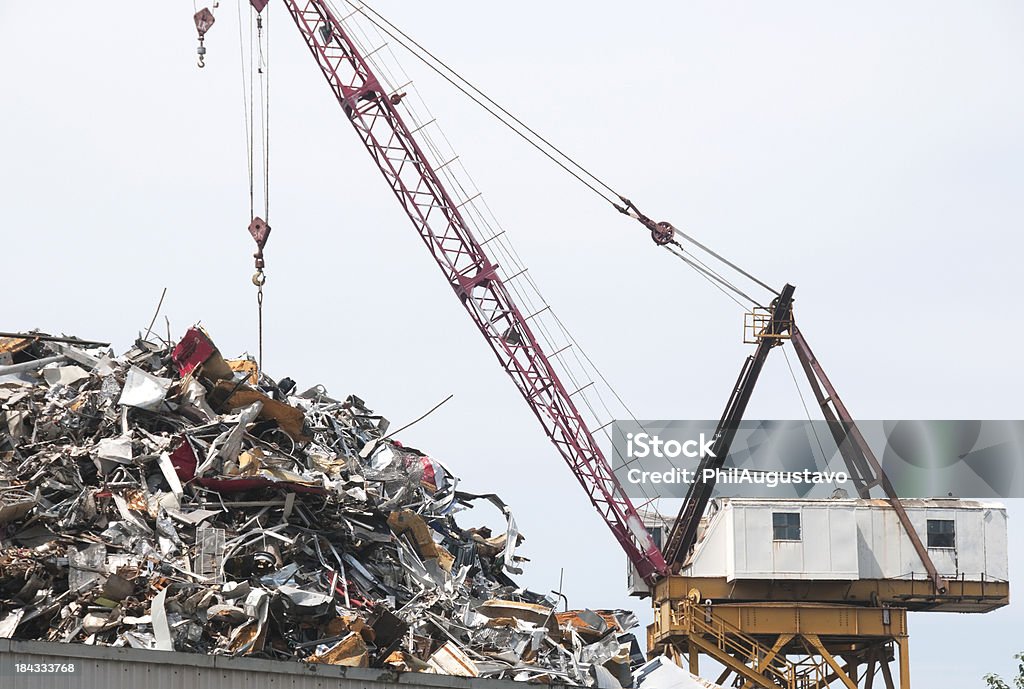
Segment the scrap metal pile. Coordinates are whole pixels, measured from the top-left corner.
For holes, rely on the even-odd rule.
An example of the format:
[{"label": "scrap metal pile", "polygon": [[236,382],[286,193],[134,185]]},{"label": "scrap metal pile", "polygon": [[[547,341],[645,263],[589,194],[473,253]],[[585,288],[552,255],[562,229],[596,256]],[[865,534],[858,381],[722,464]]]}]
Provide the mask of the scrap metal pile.
[{"label": "scrap metal pile", "polygon": [[[334,400],[321,385],[299,392],[291,379],[271,380],[248,358],[225,360],[203,329],[193,328],[175,346],[140,339],[125,355],[114,357],[108,347],[69,338],[0,338],[0,637],[318,662],[354,666],[611,687],[632,685],[631,670],[644,660],[631,633],[636,618],[624,611],[556,611],[556,600],[519,588],[507,574],[520,572],[516,548],[522,538],[506,505],[495,494],[475,495],[457,490],[458,479],[440,462],[388,435],[388,422],[354,396]],[[459,527],[453,515],[479,501],[489,501],[506,516],[503,531]]]}]

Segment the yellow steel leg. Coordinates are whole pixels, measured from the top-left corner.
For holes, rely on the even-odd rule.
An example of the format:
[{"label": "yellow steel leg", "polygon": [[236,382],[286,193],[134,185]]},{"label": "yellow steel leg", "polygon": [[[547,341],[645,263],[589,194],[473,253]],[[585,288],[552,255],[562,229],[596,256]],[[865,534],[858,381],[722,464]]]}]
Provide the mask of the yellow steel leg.
[{"label": "yellow steel leg", "polygon": [[813,634],[804,634],[803,636],[832,669],[836,675],[844,684],[849,689],[859,689],[839,663],[828,651],[822,643],[817,635]]},{"label": "yellow steel leg", "polygon": [[[777,639],[771,650],[762,658],[757,668],[757,672],[763,673],[775,658],[783,647],[793,639],[794,634],[782,634]],[[752,686],[750,683],[746,682],[742,685],[742,689],[746,689]]]},{"label": "yellow steel leg", "polygon": [[874,648],[868,651],[868,660],[865,677],[864,685],[864,689],[873,689],[874,677],[876,669],[876,658],[877,650]]},{"label": "yellow steel leg", "polygon": [[904,636],[898,643],[900,651],[899,655],[900,659],[900,689],[910,689],[910,674],[909,651],[909,638]]},{"label": "yellow steel leg", "polygon": [[896,689],[891,672],[891,661],[888,661],[883,658],[880,663],[880,665],[887,689]]},{"label": "yellow steel leg", "polygon": [[696,645],[691,640],[688,645],[689,672],[695,676],[699,676],[699,651]]},{"label": "yellow steel leg", "polygon": [[699,636],[694,636],[690,639],[705,653],[723,665],[731,669],[738,674],[753,682],[755,686],[765,689],[777,689],[778,685],[773,681],[756,672],[752,669],[720,648],[714,643]]}]

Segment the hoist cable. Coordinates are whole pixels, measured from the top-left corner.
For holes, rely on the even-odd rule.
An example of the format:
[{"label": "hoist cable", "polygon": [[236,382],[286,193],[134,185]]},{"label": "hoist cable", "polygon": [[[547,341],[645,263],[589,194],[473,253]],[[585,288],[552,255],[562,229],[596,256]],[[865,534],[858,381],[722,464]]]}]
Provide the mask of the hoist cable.
[{"label": "hoist cable", "polygon": [[796,388],[802,405],[810,427],[820,451],[827,470],[829,459],[826,454],[811,417],[805,398],[801,389],[789,358],[787,350],[783,346],[783,352],[786,363]]},{"label": "hoist cable", "polygon": [[[256,170],[255,157],[256,123],[255,111],[256,99],[254,91],[257,71],[259,75],[260,123],[260,143],[262,151],[264,217],[269,213],[269,70],[266,66],[269,58],[269,44],[265,55],[263,45],[262,19],[260,23],[259,36],[254,38],[254,27],[253,12],[249,12],[248,65],[248,84],[246,77],[246,50],[241,5],[240,1],[237,7],[243,103],[243,117],[246,141],[250,212],[250,219],[256,218],[255,203],[255,186]],[[262,245],[257,255],[257,269],[252,281],[257,288],[258,372],[263,370],[263,304],[264,300],[263,285],[265,281],[262,262]]]},{"label": "hoist cable", "polygon": [[268,12],[265,25],[265,34],[266,44],[264,64],[265,75],[265,101],[264,124],[264,170],[265,220],[269,223],[269,205],[270,137],[270,40],[270,13]]},{"label": "hoist cable", "polygon": [[713,286],[724,294],[730,299],[743,309],[746,310],[748,307],[720,284],[722,281],[717,279],[701,268],[688,257],[680,252],[669,249],[672,254],[681,260],[693,269]]},{"label": "hoist cable", "polygon": [[[363,15],[379,30],[404,48],[415,57],[507,127],[513,132],[607,202],[616,207],[620,195],[614,190],[501,106],[404,32],[382,16],[366,3],[361,3],[361,9],[368,10],[381,20],[379,22],[363,12]],[[533,135],[593,181],[589,182],[547,150],[531,139],[519,129],[495,113],[481,99],[485,100]],[[444,68],[448,73],[440,69],[416,51],[421,51]],[[607,197],[597,186],[603,187],[614,196],[614,200]],[[402,40],[399,35],[417,48],[415,50]],[[398,34],[398,36],[380,23],[381,21]]]},{"label": "hoist cable", "polygon": [[719,254],[690,236],[680,230],[674,228],[676,233],[691,243],[719,260],[760,286],[778,296],[779,292]]},{"label": "hoist cable", "polygon": [[[429,68],[482,108],[515,134],[618,210],[622,208],[619,203],[624,197],[613,188],[497,102],[414,39],[383,16],[363,0],[356,9],[381,32],[389,37]],[[737,265],[680,230],[676,229],[676,233],[694,245],[771,293],[778,295],[779,292]],[[615,198],[610,199],[596,187],[604,189]],[[529,138],[528,133],[537,139]]]},{"label": "hoist cable", "polygon": [[713,269],[690,252],[688,253],[684,247],[675,240],[673,240],[665,247],[671,250],[686,253],[688,258],[698,265],[735,293],[757,306],[764,308],[762,304],[748,295],[718,272]]},{"label": "hoist cable", "polygon": [[[260,120],[261,124],[260,141],[262,151],[263,215],[264,221],[269,228],[269,12],[265,26],[261,12],[255,12],[257,31],[257,59],[256,70],[259,75],[260,93]],[[263,245],[260,243],[257,261],[257,285],[258,341],[258,370],[263,371],[263,330],[264,312],[263,314],[265,276],[263,272]],[[251,33],[253,13],[250,13],[250,31]],[[254,76],[250,70],[250,81]]]},{"label": "hoist cable", "polygon": [[249,21],[249,90],[248,103],[250,128],[248,135],[249,172],[250,216],[255,214],[254,190],[255,166],[254,160],[255,120],[255,108],[253,66],[253,22],[250,12]]},{"label": "hoist cable", "polygon": [[237,3],[237,8],[239,39],[241,80],[242,84],[244,130],[247,150],[247,166],[249,182],[250,210],[250,217],[254,212],[253,183],[252,124],[250,118],[250,106],[247,97],[247,91],[245,67],[245,44],[243,32],[243,22],[241,8],[241,3]]},{"label": "hoist cable", "polygon": [[[260,87],[260,141],[262,157],[262,176],[264,209],[263,216],[269,225],[269,12],[265,24],[261,14],[257,14],[257,61],[256,66]],[[267,45],[264,49],[264,40]]]},{"label": "hoist cable", "polygon": [[263,360],[263,288],[261,284],[257,286],[257,298],[258,330],[258,353],[257,366],[258,372],[262,372],[263,368],[262,364]]},{"label": "hoist cable", "polygon": [[[674,241],[664,247],[671,253],[682,260],[696,271],[715,283],[756,306],[762,306],[758,302],[694,256],[685,252],[681,245]],[[745,310],[750,307],[735,299]]]}]

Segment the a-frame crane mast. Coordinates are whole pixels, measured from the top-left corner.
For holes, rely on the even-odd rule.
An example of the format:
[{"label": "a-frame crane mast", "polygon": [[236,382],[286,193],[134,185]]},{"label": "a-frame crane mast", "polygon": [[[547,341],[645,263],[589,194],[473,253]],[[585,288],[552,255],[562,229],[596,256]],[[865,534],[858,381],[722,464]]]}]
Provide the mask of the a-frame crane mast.
[{"label": "a-frame crane mast", "polygon": [[[759,375],[771,349],[780,344],[792,326],[792,307],[794,286],[787,284],[772,303],[769,319],[761,331],[755,352],[746,359],[712,439],[711,451],[703,457],[696,474],[703,479],[705,470],[721,468],[724,464]],[[700,520],[712,496],[714,482],[706,480],[696,480],[691,483],[677,519],[670,531],[663,550],[664,556],[674,572],[678,570],[696,541]]]},{"label": "a-frame crane mast", "polygon": [[322,0],[283,0],[338,101],[460,301],[513,381],[641,576],[648,581],[669,571],[663,556],[643,524],[641,517],[612,473],[612,469],[524,317],[498,274],[498,266],[491,260],[398,111],[399,97],[387,93],[337,16]]}]

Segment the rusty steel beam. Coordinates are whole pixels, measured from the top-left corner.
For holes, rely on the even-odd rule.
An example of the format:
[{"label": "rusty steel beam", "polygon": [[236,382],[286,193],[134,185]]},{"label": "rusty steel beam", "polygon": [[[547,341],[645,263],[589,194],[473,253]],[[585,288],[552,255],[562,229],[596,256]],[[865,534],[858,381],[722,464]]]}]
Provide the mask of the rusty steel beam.
[{"label": "rusty steel beam", "polygon": [[865,459],[857,450],[849,436],[848,430],[836,416],[829,404],[829,399],[824,393],[809,363],[805,358],[798,356],[798,360],[809,382],[815,398],[831,432],[857,491],[859,498],[866,499],[870,497],[870,491],[873,486],[870,469]]},{"label": "rusty steel beam", "polygon": [[815,634],[804,634],[803,637],[817,653],[828,665],[833,671],[835,676],[849,689],[858,689],[857,685],[832,654],[827,649],[819,637]]},{"label": "rusty steel beam", "polygon": [[827,393],[836,416],[842,422],[855,446],[867,461],[874,474],[873,481],[877,481],[885,493],[887,499],[894,509],[915,550],[922,562],[937,592],[943,594],[948,590],[948,583],[938,572],[927,550],[913,526],[894,488],[839,395],[811,350],[798,327],[794,324],[791,330],[791,339],[798,356],[812,371]]},{"label": "rusty steel beam", "polygon": [[[764,673],[770,664],[787,644],[794,638],[794,634],[782,634],[777,637],[775,642],[767,654],[761,658],[756,671],[759,673]],[[752,685],[745,681],[743,685],[739,689],[752,689]]]}]

